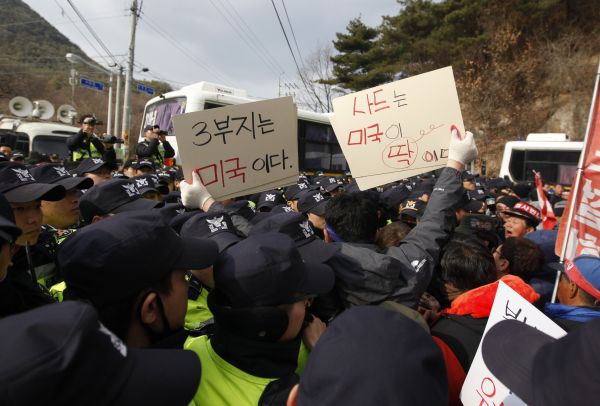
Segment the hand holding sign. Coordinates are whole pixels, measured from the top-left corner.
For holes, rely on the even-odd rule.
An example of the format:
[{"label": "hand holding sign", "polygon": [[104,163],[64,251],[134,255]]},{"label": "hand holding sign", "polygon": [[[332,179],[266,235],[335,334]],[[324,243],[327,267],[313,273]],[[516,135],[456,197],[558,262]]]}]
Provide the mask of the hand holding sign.
[{"label": "hand holding sign", "polygon": [[470,131],[467,131],[464,137],[461,136],[459,131],[454,125],[451,129],[451,134],[448,158],[449,160],[453,160],[463,165],[463,166],[477,158],[478,152],[473,135]]},{"label": "hand holding sign", "polygon": [[210,193],[203,184],[196,170],[192,174],[193,183],[189,183],[184,180],[180,183],[181,196],[183,205],[189,209],[197,209],[199,208],[204,210],[204,206],[212,197]]}]

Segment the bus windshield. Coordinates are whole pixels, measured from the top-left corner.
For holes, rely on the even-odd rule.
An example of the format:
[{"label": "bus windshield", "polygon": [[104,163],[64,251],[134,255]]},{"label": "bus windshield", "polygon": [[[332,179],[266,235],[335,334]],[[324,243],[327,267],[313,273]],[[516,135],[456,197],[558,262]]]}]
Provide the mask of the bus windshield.
[{"label": "bus windshield", "polygon": [[156,125],[160,126],[160,130],[168,131],[169,136],[173,134],[172,115],[181,114],[185,113],[186,103],[186,97],[176,97],[174,98],[169,98],[147,106],[145,111],[145,115],[142,128],[147,125]]}]

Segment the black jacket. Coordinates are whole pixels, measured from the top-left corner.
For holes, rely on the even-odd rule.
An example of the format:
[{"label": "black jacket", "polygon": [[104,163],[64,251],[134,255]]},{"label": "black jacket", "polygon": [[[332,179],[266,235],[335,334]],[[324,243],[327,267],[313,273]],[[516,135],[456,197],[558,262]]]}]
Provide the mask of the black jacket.
[{"label": "black jacket", "polygon": [[447,344],[456,356],[464,370],[468,371],[476,353],[483,335],[488,319],[489,318],[475,318],[469,315],[459,315],[446,314],[441,317],[431,329],[431,334],[442,339],[443,342]]},{"label": "black jacket", "polygon": [[416,310],[420,297],[427,287],[432,277],[441,249],[455,226],[455,206],[460,202],[463,191],[460,171],[450,168],[445,168],[437,182],[421,221],[406,237],[399,246],[389,248],[383,253],[377,252],[374,244],[336,243],[340,245],[340,253],[329,261],[336,274],[336,286],[337,292],[345,307],[369,304],[379,304],[387,300],[398,302]]},{"label": "black jacket", "polygon": [[83,150],[89,152],[87,157],[91,157],[90,147],[90,143],[93,144],[97,151],[102,154],[102,158],[106,163],[109,168],[115,170],[118,166],[116,160],[116,154],[114,148],[108,149],[107,150],[101,140],[94,136],[90,137],[80,129],[78,133],[69,137],[66,142],[67,146],[70,151]]},{"label": "black jacket", "polygon": [[29,270],[30,266],[24,247],[21,247],[12,259],[13,265],[8,270],[6,279],[0,283],[0,318],[16,314],[47,304],[53,303],[54,300],[47,290],[36,283],[33,279]]},{"label": "black jacket", "polygon": [[[160,141],[158,139],[154,139],[150,141],[144,140],[137,145],[136,149],[136,153],[139,158],[145,158],[153,160],[159,160],[162,164],[163,158],[159,153],[159,145]],[[162,142],[164,149],[164,158],[171,158],[176,154],[169,142],[165,140]]]}]

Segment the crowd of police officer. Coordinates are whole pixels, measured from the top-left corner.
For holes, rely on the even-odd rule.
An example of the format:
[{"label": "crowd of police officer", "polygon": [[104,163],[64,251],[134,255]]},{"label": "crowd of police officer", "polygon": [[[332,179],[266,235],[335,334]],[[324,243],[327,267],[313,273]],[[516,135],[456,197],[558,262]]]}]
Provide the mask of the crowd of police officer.
[{"label": "crowd of police officer", "polygon": [[[363,192],[350,179],[331,176],[300,177],[297,184],[233,200],[215,201],[196,172],[185,179],[180,169],[170,165],[174,152],[159,127],[146,127],[135,158],[118,165],[114,148],[116,137],[95,135],[96,118],[84,114],[80,132],[67,141],[74,159],[66,165],[44,160],[28,164],[0,156],[0,385],[0,404],[81,404],[200,405],[459,404],[459,391],[489,314],[478,315],[470,309],[503,281],[542,309],[547,302],[551,317],[573,333],[555,342],[512,323],[503,323],[483,356],[501,347],[509,353],[512,340],[497,341],[506,334],[524,334],[520,344],[542,357],[490,359],[488,367],[520,397],[531,404],[567,404],[590,399],[600,389],[595,372],[586,373],[598,356],[580,357],[589,347],[580,343],[599,336],[600,266],[597,258],[580,257],[562,269],[558,304],[549,303],[556,269],[548,266],[557,260],[543,255],[556,236],[537,229],[542,217],[525,186],[479,177],[463,170],[478,154],[471,134],[452,133],[447,168]],[[513,384],[514,370],[536,370],[539,363],[553,361],[564,366],[553,375],[571,373],[578,364],[577,383],[554,398],[546,393],[562,387],[541,384],[539,373]],[[547,193],[558,212],[564,203],[556,186]],[[553,348],[569,348],[569,356],[561,358]],[[475,325],[465,333],[465,320]]]}]

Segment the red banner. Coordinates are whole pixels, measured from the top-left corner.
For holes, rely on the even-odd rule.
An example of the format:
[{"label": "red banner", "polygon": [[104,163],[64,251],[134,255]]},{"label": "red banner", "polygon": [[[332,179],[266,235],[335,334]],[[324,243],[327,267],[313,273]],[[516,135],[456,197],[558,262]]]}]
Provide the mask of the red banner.
[{"label": "red banner", "polygon": [[576,180],[570,193],[569,200],[564,212],[555,249],[556,254],[562,256],[564,248],[564,258],[571,260],[579,255],[586,254],[600,256],[600,99],[598,95],[598,86],[600,75],[600,65],[599,65],[589,118],[585,144],[580,161],[580,177]]},{"label": "red banner", "polygon": [[544,230],[553,230],[556,223],[556,218],[551,205],[549,201],[544,192],[541,177],[541,173],[534,171],[535,177],[536,187],[539,205],[542,216],[542,222]]}]

